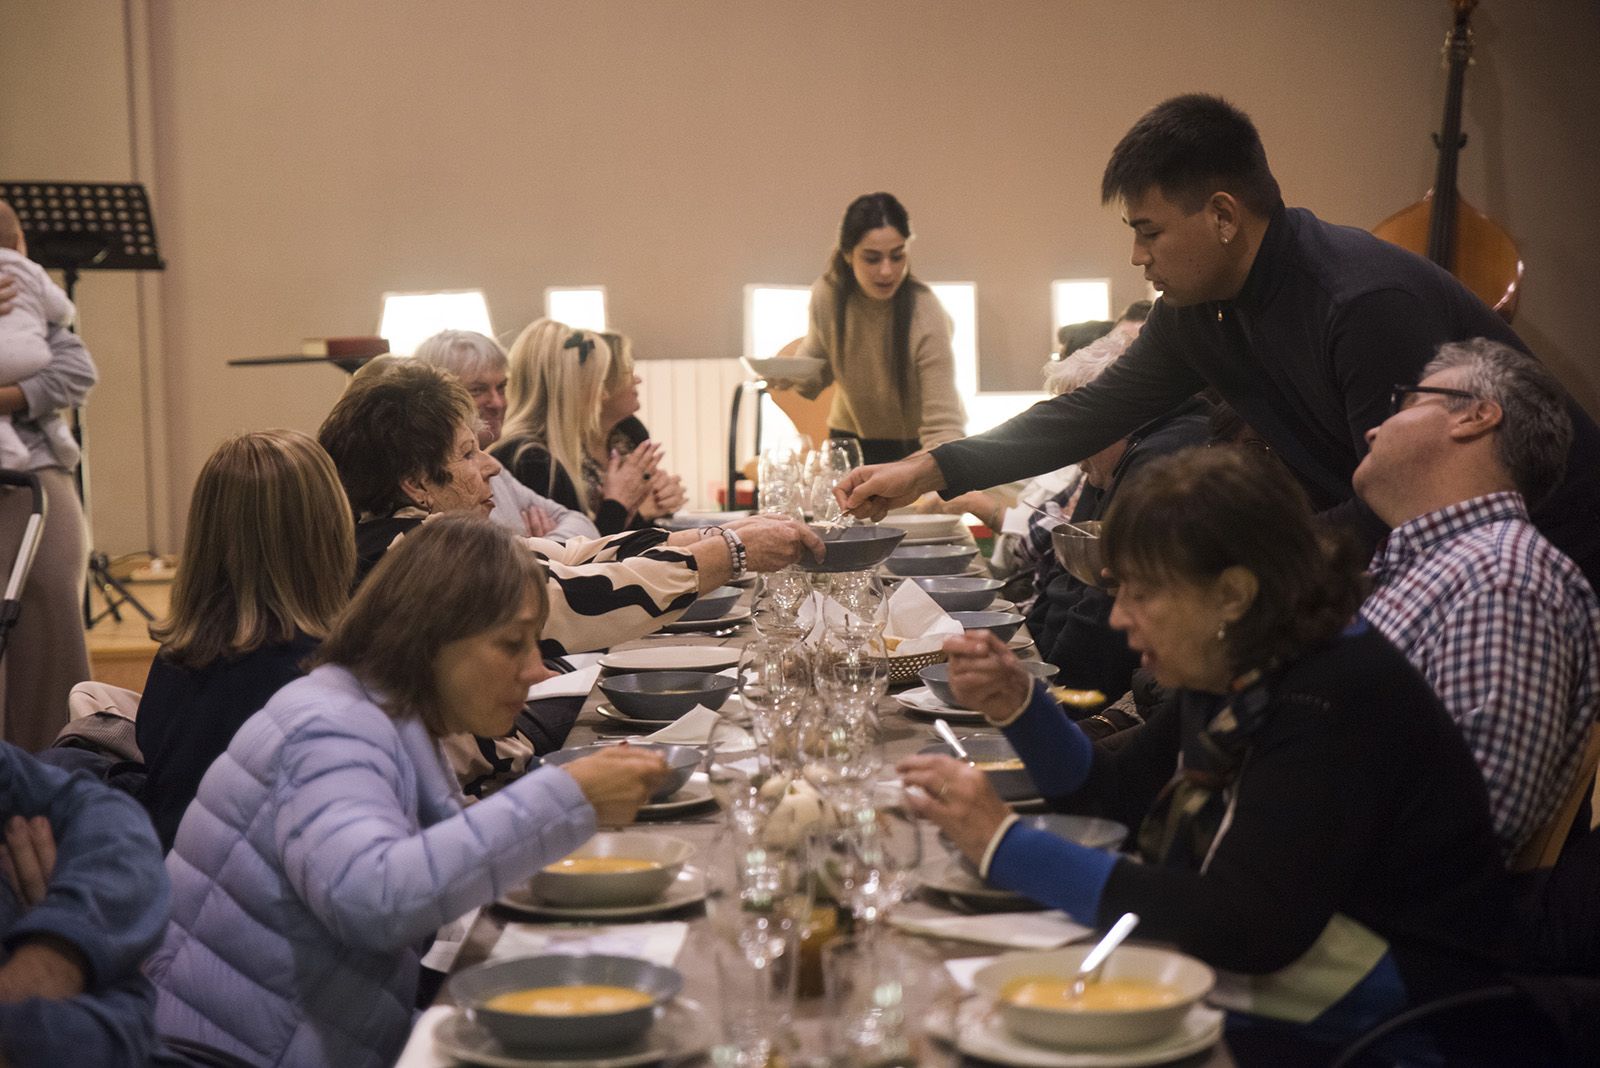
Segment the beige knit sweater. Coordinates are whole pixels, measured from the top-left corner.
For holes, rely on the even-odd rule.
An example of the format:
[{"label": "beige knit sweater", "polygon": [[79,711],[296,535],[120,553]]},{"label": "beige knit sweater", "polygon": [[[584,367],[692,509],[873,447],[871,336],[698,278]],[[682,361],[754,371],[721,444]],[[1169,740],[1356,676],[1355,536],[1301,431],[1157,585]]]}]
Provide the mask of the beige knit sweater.
[{"label": "beige knit sweater", "polygon": [[915,303],[909,338],[912,364],[908,395],[901,396],[895,385],[891,361],[893,341],[891,303],[852,292],[846,312],[847,353],[841,364],[836,328],[833,288],[824,277],[812,285],[808,335],[795,355],[825,360],[820,377],[798,384],[799,392],[812,398],[833,381],[840,386],[834,393],[828,425],[866,439],[916,440],[926,449],[965,435],[965,413],[955,386],[951,321],[932,291],[920,291]]}]

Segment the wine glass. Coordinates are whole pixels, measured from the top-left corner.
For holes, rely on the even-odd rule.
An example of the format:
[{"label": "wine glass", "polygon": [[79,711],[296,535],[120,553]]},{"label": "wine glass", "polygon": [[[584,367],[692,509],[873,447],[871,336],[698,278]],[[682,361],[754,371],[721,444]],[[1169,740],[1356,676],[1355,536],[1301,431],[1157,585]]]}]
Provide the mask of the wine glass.
[{"label": "wine glass", "polygon": [[758,744],[755,735],[730,719],[719,717],[708,737],[704,762],[709,788],[723,810],[730,826],[751,838],[760,838],[768,821],[787,790],[791,775],[780,768],[766,748]]},{"label": "wine glass", "polygon": [[915,872],[921,862],[921,826],[894,784],[879,784],[872,802],[837,811],[842,826],[820,833],[817,846],[824,859],[820,869],[835,899],[852,911],[858,932],[873,932],[891,909],[915,889]]},{"label": "wine glass", "polygon": [[887,693],[889,682],[889,667],[887,647],[881,635],[872,632],[855,633],[835,628],[825,634],[814,655],[813,679],[817,693],[830,708],[851,707],[872,711]]},{"label": "wine glass", "polygon": [[756,630],[763,636],[793,642],[803,636],[806,629],[800,620],[800,609],[811,596],[811,581],[808,575],[797,570],[786,569],[781,571],[758,574],[752,594],[751,610]]},{"label": "wine glass", "polygon": [[828,615],[828,627],[849,637],[881,636],[885,628],[886,618],[887,591],[884,582],[874,570],[837,573],[831,576],[828,593],[840,610]]},{"label": "wine glass", "polygon": [[884,766],[878,719],[873,706],[846,706],[840,707],[816,706],[801,718],[796,737],[796,764],[801,775],[834,811],[853,811],[870,802],[873,782]]},{"label": "wine glass", "polygon": [[716,963],[721,983],[723,1022],[729,1044],[718,1063],[764,1068],[789,1039],[799,967],[799,943],[814,902],[814,869],[806,852],[775,847],[732,826],[713,843],[706,860],[707,916],[717,942]]}]

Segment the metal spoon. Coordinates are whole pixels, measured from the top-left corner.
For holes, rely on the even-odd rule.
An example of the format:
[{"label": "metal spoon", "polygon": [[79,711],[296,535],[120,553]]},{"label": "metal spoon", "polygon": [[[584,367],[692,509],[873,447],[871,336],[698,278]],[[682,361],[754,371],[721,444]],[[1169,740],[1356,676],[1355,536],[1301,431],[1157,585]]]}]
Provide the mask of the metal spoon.
[{"label": "metal spoon", "polygon": [[1098,982],[1105,963],[1113,951],[1123,942],[1139,923],[1139,915],[1130,912],[1122,915],[1103,938],[1086,956],[1079,968],[1071,992],[1072,1000],[1081,997],[1090,983]]},{"label": "metal spoon", "polygon": [[957,737],[947,721],[943,717],[934,719],[934,727],[941,739],[945,741],[959,758],[972,765],[973,760]]}]

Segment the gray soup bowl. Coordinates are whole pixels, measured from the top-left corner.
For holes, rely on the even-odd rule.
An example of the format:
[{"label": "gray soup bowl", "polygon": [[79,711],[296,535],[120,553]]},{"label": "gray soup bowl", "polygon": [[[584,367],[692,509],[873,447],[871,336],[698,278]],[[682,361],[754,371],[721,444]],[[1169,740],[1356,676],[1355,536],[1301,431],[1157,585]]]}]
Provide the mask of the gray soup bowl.
[{"label": "gray soup bowl", "polygon": [[620,675],[599,679],[598,686],[615,708],[624,715],[636,719],[669,721],[676,719],[700,703],[713,710],[721,707],[735,687],[736,679],[708,672],[680,671],[656,671]]},{"label": "gray soup bowl", "polygon": [[743,592],[740,587],[724,585],[701,595],[679,618],[679,622],[697,622],[719,619],[728,614]]},{"label": "gray soup bowl", "polygon": [[[663,803],[684,786],[703,759],[703,752],[695,746],[640,742],[629,742],[629,748],[658,753],[665,759],[668,769],[667,779],[649,799],[650,804]],[[554,751],[543,757],[543,763],[558,766],[613,747],[612,745],[587,745]]]},{"label": "gray soup bowl", "polygon": [[964,571],[976,556],[978,551],[976,545],[927,545],[896,548],[883,563],[894,574],[906,577],[956,575]]},{"label": "gray soup bowl", "polygon": [[878,526],[855,526],[844,528],[832,528],[812,523],[811,528],[825,543],[825,555],[820,561],[808,555],[797,564],[800,570],[816,573],[833,573],[868,570],[883,562],[895,549],[907,533],[901,529]]},{"label": "gray soup bowl", "polygon": [[[984,767],[985,772],[991,785],[1002,799],[1008,801],[1028,800],[1039,796],[1039,790],[1025,768]],[[981,735],[960,739],[974,763],[980,766],[990,763],[1009,762],[1017,759],[1017,753],[1006,738],[996,735]],[[923,748],[920,752],[956,756],[947,743],[937,742]]]},{"label": "gray soup bowl", "polygon": [[962,625],[966,631],[981,630],[991,631],[1001,641],[1009,641],[1017,632],[1025,620],[1023,616],[1015,612],[980,611],[978,612],[951,612],[950,617]]},{"label": "gray soup bowl", "polygon": [[[949,665],[945,663],[937,663],[921,669],[917,674],[928,688],[942,703],[951,708],[968,709],[966,705],[958,702],[949,682]],[[1055,665],[1041,662],[1024,660],[1018,663],[1035,678],[1048,681],[1054,678],[1059,670]]]},{"label": "gray soup bowl", "polygon": [[911,580],[921,587],[945,612],[980,611],[988,608],[995,598],[999,589],[1004,585],[1000,580],[976,576],[917,576]]},{"label": "gray soup bowl", "polygon": [[[547,955],[491,962],[463,970],[448,981],[449,995],[504,1047],[521,1050],[578,1051],[623,1046],[642,1036],[651,1027],[657,1007],[677,996],[684,984],[679,971],[636,958],[601,955],[574,956]],[[637,1008],[611,1012],[561,1016],[521,1014],[487,1009],[483,1004],[497,995],[527,988],[578,985],[603,985],[629,988],[650,995],[650,1002]]]}]

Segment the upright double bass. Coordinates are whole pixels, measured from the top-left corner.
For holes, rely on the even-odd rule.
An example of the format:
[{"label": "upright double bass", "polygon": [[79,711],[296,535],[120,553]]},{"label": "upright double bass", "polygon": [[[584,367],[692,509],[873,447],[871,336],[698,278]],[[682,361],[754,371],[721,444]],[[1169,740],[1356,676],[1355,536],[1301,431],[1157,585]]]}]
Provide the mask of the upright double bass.
[{"label": "upright double bass", "polygon": [[1439,155],[1433,188],[1419,201],[1390,216],[1372,230],[1376,236],[1420,254],[1451,272],[1482,300],[1510,322],[1516,311],[1524,267],[1511,236],[1488,216],[1466,202],[1457,191],[1458,156],[1467,139],[1461,132],[1461,112],[1466,69],[1470,63],[1473,47],[1470,18],[1478,0],[1452,0],[1455,22],[1447,35],[1444,49],[1448,65],[1448,83],[1442,129],[1434,136]]}]

